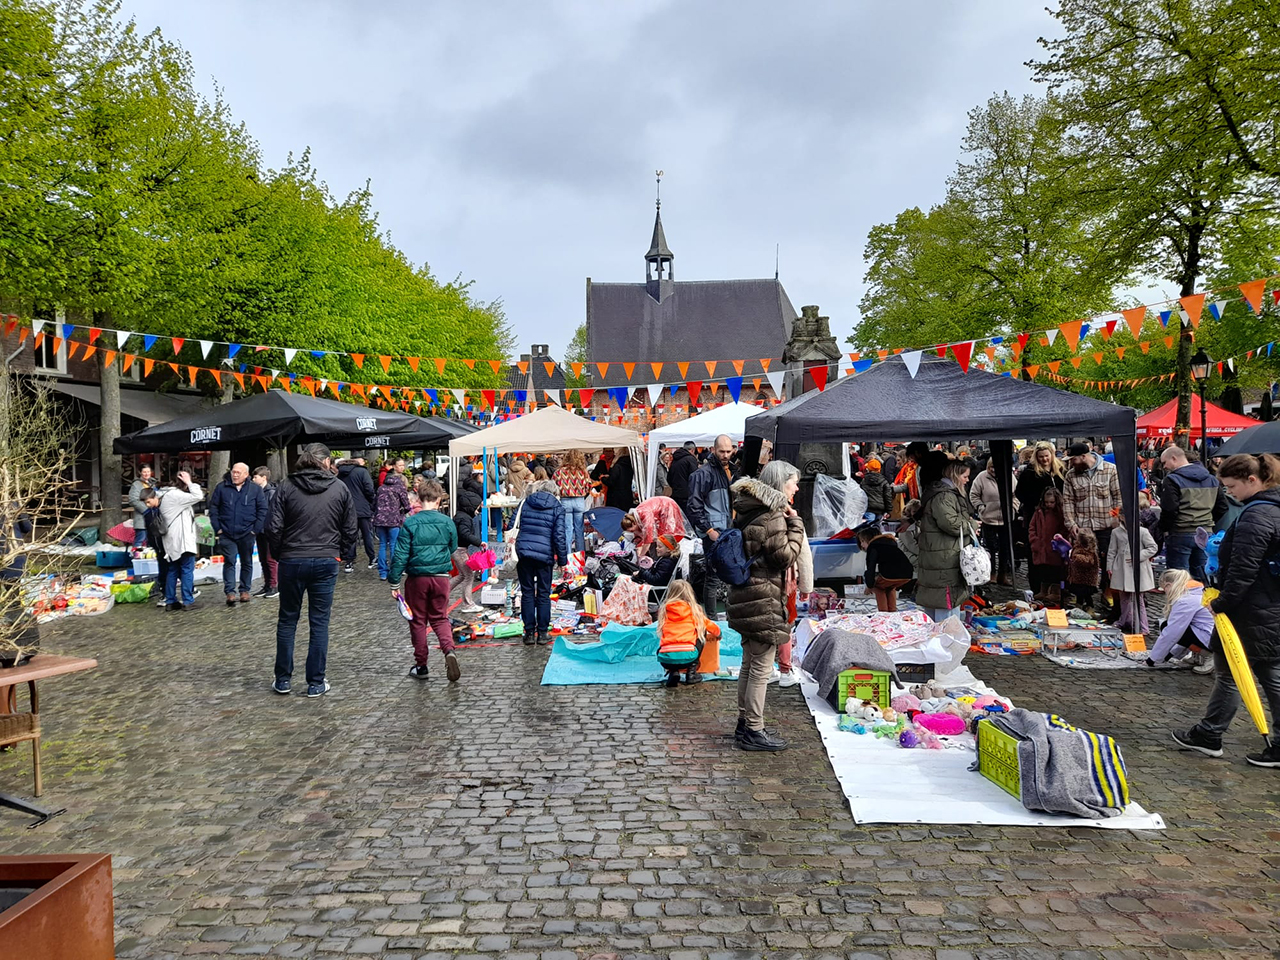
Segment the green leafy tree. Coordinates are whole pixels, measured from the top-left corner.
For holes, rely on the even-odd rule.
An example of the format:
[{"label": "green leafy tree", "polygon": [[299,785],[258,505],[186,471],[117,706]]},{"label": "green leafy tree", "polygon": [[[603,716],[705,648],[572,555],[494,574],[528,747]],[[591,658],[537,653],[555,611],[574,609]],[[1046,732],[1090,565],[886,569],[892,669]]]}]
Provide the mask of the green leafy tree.
[{"label": "green leafy tree", "polygon": [[586,364],[589,359],[588,334],[585,322],[577,327],[566,348],[562,365],[565,371],[566,383],[567,388],[571,389],[589,386],[589,382],[585,367],[582,375],[574,376],[570,364],[575,363]]},{"label": "green leafy tree", "polygon": [[[1264,249],[1274,242],[1280,170],[1276,135],[1280,92],[1275,82],[1280,47],[1276,4],[1227,0],[1063,0],[1054,14],[1064,31],[1061,39],[1043,42],[1047,58],[1032,65],[1038,79],[1048,82],[1064,103],[1064,115],[1088,163],[1090,184],[1113,211],[1101,228],[1106,244],[1115,249],[1134,252],[1133,266],[1174,281],[1180,297],[1196,292],[1205,276],[1221,273],[1230,246]],[[1178,439],[1185,444],[1190,411],[1192,338],[1188,329],[1180,339],[1177,359]],[[1237,313],[1224,321],[1224,328],[1246,318]]]}]

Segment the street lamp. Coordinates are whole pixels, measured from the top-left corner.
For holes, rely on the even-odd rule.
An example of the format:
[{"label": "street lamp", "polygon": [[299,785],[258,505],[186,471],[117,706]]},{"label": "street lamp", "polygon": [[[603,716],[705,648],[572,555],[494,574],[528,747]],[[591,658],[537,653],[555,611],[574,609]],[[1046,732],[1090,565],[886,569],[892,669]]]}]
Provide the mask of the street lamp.
[{"label": "street lamp", "polygon": [[1192,377],[1197,383],[1201,405],[1200,417],[1201,421],[1201,464],[1207,464],[1207,412],[1205,404],[1205,385],[1210,375],[1213,361],[1201,347],[1190,360],[1190,372]]}]

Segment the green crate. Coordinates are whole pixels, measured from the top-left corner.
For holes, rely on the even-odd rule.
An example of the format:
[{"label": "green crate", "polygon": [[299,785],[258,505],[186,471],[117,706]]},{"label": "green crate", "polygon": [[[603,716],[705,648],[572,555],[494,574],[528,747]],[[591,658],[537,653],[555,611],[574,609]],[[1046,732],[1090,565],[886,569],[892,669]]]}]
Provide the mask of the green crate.
[{"label": "green crate", "polygon": [[883,671],[853,669],[841,672],[838,676],[836,685],[838,710],[844,712],[847,701],[851,699],[860,702],[865,700],[874,703],[883,710],[890,706],[890,674]]},{"label": "green crate", "polygon": [[988,779],[1016,798],[1021,799],[1018,753],[1019,739],[1002,731],[989,720],[979,720],[978,733],[979,772]]}]

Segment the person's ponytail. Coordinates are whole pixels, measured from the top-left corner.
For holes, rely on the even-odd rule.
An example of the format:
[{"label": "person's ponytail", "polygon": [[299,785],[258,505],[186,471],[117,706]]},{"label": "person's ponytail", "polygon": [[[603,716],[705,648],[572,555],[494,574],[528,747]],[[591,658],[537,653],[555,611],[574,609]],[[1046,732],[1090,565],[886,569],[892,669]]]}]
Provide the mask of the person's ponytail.
[{"label": "person's ponytail", "polygon": [[1280,458],[1273,454],[1254,455],[1250,454],[1237,454],[1226,459],[1219,468],[1218,477],[1242,481],[1256,476],[1265,488],[1280,486]]}]

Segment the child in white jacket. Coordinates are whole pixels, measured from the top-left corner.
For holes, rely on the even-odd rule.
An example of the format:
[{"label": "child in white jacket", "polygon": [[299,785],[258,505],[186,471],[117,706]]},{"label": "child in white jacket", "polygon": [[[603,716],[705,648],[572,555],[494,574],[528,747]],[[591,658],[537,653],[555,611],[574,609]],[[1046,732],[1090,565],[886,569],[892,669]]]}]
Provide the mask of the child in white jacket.
[{"label": "child in white jacket", "polygon": [[1159,551],[1151,533],[1139,524],[1140,552],[1137,564],[1132,561],[1129,538],[1122,513],[1119,525],[1112,533],[1107,560],[1107,569],[1110,579],[1110,588],[1119,594],[1121,607],[1119,626],[1128,632],[1147,634],[1149,626],[1143,594],[1155,589],[1155,580],[1151,561]]}]

